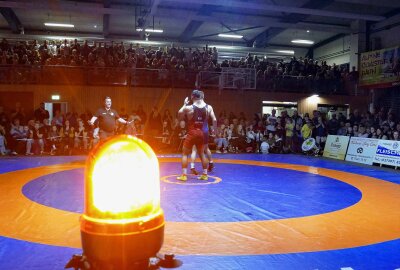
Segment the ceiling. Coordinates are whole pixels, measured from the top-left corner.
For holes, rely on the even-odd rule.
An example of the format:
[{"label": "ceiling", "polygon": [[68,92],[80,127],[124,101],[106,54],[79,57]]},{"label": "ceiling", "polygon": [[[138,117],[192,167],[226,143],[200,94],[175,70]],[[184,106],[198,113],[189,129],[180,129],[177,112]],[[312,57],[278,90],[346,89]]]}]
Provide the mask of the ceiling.
[{"label": "ceiling", "polygon": [[[104,39],[129,41],[134,42],[147,39],[143,32],[136,31],[137,27],[162,29],[164,33],[149,33],[148,40],[152,44],[171,43],[198,45],[208,44],[218,45],[222,48],[230,45],[247,50],[264,52],[270,50],[304,50],[337,36],[355,32],[351,27],[352,21],[363,20],[372,23],[382,21],[400,11],[400,1],[396,0],[243,0],[73,0],[30,0],[8,1],[0,1],[0,32],[2,36],[18,39],[43,38],[58,36],[79,37],[83,39]],[[74,24],[74,28],[57,28],[44,26],[45,22]],[[313,40],[313,45],[292,44],[293,39]],[[238,39],[218,37],[219,33],[235,34],[244,36]]]}]

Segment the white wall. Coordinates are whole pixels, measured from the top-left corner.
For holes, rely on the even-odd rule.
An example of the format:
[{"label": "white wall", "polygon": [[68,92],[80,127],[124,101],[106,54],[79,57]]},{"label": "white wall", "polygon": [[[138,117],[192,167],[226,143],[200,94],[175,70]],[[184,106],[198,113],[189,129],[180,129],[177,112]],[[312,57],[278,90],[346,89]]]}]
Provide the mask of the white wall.
[{"label": "white wall", "polygon": [[338,65],[348,63],[350,62],[350,34],[339,39],[333,41],[329,43],[314,50],[314,59],[320,61],[326,61],[328,65],[332,65],[334,63]]}]

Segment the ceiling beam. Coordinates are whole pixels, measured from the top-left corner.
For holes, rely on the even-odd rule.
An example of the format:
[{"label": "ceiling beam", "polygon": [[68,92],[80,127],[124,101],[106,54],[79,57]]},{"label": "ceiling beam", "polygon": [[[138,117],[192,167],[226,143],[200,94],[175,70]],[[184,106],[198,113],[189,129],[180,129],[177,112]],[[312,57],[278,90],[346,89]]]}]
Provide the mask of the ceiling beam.
[{"label": "ceiling beam", "polygon": [[250,41],[249,41],[247,45],[250,47],[263,48],[265,48],[268,44],[272,38],[278,35],[285,30],[285,28],[277,27],[271,27],[267,29],[259,34],[254,38]]},{"label": "ceiling beam", "polygon": [[[204,20],[196,20],[192,19],[181,34],[179,38],[180,42],[189,42],[195,33],[200,27],[203,24]],[[197,14],[203,16],[210,16],[212,13],[213,7],[209,5],[203,5],[200,9]]]},{"label": "ceiling beam", "polygon": [[[222,22],[221,21],[221,25],[228,29],[230,31],[235,34],[241,34],[237,32],[240,30],[234,30],[224,23]],[[249,40],[243,36],[242,38],[245,42],[249,42]]]},{"label": "ceiling beam", "polygon": [[57,2],[57,5],[50,5],[48,1],[36,1],[34,0],[29,2],[4,1],[0,1],[0,7],[5,7],[22,9],[41,10],[46,10],[62,12],[75,12],[81,14],[99,14],[122,15],[133,15],[135,14],[134,10],[123,7],[113,7],[108,8],[101,4],[92,3],[74,2]]},{"label": "ceiling beam", "polygon": [[0,8],[0,12],[7,22],[11,29],[13,33],[18,34],[20,34],[24,32],[24,29],[22,24],[15,13],[11,8],[7,8],[4,7]]},{"label": "ceiling beam", "polygon": [[378,0],[380,1],[374,0],[337,0],[335,1],[340,2],[352,4],[358,4],[372,6],[384,7],[395,8],[399,7],[399,6],[398,2],[391,0]]},{"label": "ceiling beam", "polygon": [[[110,23],[110,14],[103,14],[103,33],[104,37],[108,37],[110,33],[109,29]],[[102,0],[104,1],[103,4],[105,8],[109,8],[111,4],[111,1],[109,0]]]},{"label": "ceiling beam", "polygon": [[[232,15],[228,13],[218,12],[214,12],[212,16],[205,16],[193,14],[190,14],[190,11],[185,10],[186,14],[185,19],[188,18],[192,20],[214,22],[219,23],[222,21],[225,23],[235,23],[239,22],[250,25],[267,25],[271,27],[277,27],[299,29],[308,29],[316,31],[324,31],[338,33],[351,33],[350,27],[341,25],[312,23],[308,22],[303,22],[296,24],[279,22],[276,18],[272,18],[267,16],[253,15]],[[0,7],[5,7],[36,10],[48,10],[58,12],[75,12],[79,14],[106,14],[122,16],[130,16],[135,15],[134,9],[119,5],[113,5],[109,8],[105,8],[103,4],[74,2],[59,2],[55,10],[54,5],[49,5],[47,1],[16,2],[14,1],[0,1]],[[182,11],[178,8],[168,8],[158,5],[156,13],[157,17],[162,18],[178,18],[182,16]]]},{"label": "ceiling beam", "polygon": [[[348,26],[332,24],[318,23],[308,22],[292,23],[282,22],[278,19],[265,16],[253,15],[233,15],[225,13],[217,12],[213,12],[211,16],[206,16],[198,15],[195,13],[186,11],[185,19],[219,23],[223,22],[227,24],[236,24],[239,22],[243,25],[253,26],[256,25],[262,25],[270,27],[276,27],[298,29],[307,29],[315,31],[322,31],[336,33],[352,33],[351,28]],[[182,10],[176,9],[168,9],[160,7],[157,17],[162,18],[177,18],[182,15]]]},{"label": "ceiling beam", "polygon": [[[261,11],[293,13],[311,15],[330,17],[351,19],[353,20],[380,21],[385,19],[385,16],[380,16],[334,11],[321,10],[308,8],[301,8],[289,6],[273,5],[236,1],[216,2],[216,0],[190,0],[190,3],[186,0],[173,0],[172,2],[187,4],[202,4],[214,6],[225,6],[247,10],[248,9]],[[69,1],[71,2],[59,2],[57,6],[58,11],[71,11],[83,13],[119,15],[124,15],[122,14],[130,15],[134,14],[134,10],[129,9],[124,6],[106,8],[102,5],[92,3],[88,3]],[[18,8],[48,10],[54,10],[51,5],[48,4],[48,1],[32,1],[28,2],[6,1],[0,1],[0,7]]]},{"label": "ceiling beam", "polygon": [[[256,36],[248,45],[251,46],[255,46],[261,48],[266,47],[271,40],[275,37],[281,33],[286,30],[286,28],[278,27],[272,27]],[[323,9],[335,1],[333,0],[309,0],[304,4],[300,7],[302,8]],[[296,24],[308,18],[311,15],[297,14],[285,14],[281,20],[283,22]]]},{"label": "ceiling beam", "polygon": [[[150,19],[155,16],[158,10],[159,5],[161,0],[151,0],[151,4],[147,13],[143,16],[144,22],[143,28],[154,27],[154,22],[152,26],[150,22],[150,21],[154,21],[153,22],[155,21]],[[143,36],[143,32],[141,32],[141,36]]]},{"label": "ceiling beam", "polygon": [[[343,18],[348,19],[356,20],[377,21],[385,20],[385,16],[380,16],[364,14],[353,13],[334,11],[323,10],[310,8],[302,8],[290,6],[276,5],[256,3],[238,1],[236,0],[227,1],[207,0],[190,0],[190,4],[204,4],[218,6],[225,6],[233,8],[248,9],[262,11],[267,11],[291,13],[298,14],[313,15],[327,17]],[[171,2],[183,3],[187,4],[189,2],[186,0],[171,0]]]}]

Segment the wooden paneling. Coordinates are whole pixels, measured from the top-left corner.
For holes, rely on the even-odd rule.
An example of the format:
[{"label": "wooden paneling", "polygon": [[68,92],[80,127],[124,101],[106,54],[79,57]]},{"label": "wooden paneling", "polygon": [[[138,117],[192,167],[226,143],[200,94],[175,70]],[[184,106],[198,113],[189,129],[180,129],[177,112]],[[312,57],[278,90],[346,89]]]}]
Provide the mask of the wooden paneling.
[{"label": "wooden paneling", "polygon": [[[60,102],[68,102],[68,107],[70,111],[75,111],[79,113],[89,110],[93,113],[98,107],[102,106],[105,96],[111,96],[113,103],[113,107],[118,110],[124,108],[129,113],[141,104],[146,112],[150,112],[153,106],[157,106],[161,112],[168,108],[174,115],[182,105],[185,97],[190,95],[191,89],[146,88],[116,87],[90,86],[43,85],[0,85],[0,100],[8,93],[13,92],[17,96],[22,92],[27,93],[31,93],[30,101],[36,109],[41,101],[50,101],[53,94],[59,94],[61,98]],[[243,92],[239,91],[225,90],[221,92],[217,90],[205,90],[205,98],[206,102],[212,105],[217,115],[224,109],[227,113],[232,111],[237,113],[243,111],[250,118],[254,113],[262,111],[262,101],[279,101],[298,102],[299,109],[299,113],[311,112],[316,109],[318,103],[328,104],[350,104],[351,110],[356,108],[362,111],[367,110],[369,98],[365,97],[332,96],[320,97],[317,103],[311,103],[306,94],[296,93],[279,93],[248,91]]]},{"label": "wooden paneling", "polygon": [[24,108],[25,112],[30,113],[28,112],[33,111],[34,107],[34,93],[31,91],[23,92],[5,91],[1,91],[0,94],[0,106],[2,106],[6,112],[10,112],[14,110],[16,107],[16,103],[20,103],[21,108]]}]

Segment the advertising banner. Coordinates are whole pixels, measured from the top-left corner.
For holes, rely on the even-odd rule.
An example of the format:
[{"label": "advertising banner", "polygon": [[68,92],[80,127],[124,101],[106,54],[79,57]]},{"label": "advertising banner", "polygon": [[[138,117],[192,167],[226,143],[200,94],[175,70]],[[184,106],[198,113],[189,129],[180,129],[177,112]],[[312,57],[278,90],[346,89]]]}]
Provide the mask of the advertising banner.
[{"label": "advertising banner", "polygon": [[325,157],[342,160],[346,159],[345,158],[347,147],[349,143],[349,138],[351,137],[346,136],[328,135],[323,154],[324,158]]},{"label": "advertising banner", "polygon": [[400,85],[400,47],[398,46],[396,47],[379,50],[367,52],[361,54],[360,63],[359,76],[360,82],[360,86],[364,87],[373,88],[384,88],[393,86]]},{"label": "advertising banner", "polygon": [[347,151],[346,157],[346,161],[350,161],[365,164],[372,165],[374,161],[374,157],[377,149],[379,139],[366,138],[358,137],[351,137]]},{"label": "advertising banner", "polygon": [[379,140],[378,144],[374,158],[374,162],[377,163],[394,166],[400,166],[400,142],[398,141],[383,140]]}]

